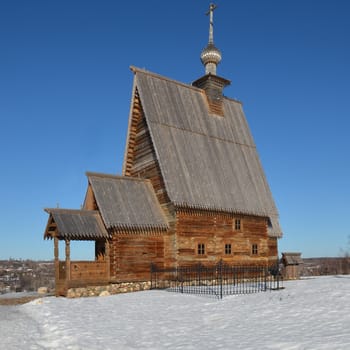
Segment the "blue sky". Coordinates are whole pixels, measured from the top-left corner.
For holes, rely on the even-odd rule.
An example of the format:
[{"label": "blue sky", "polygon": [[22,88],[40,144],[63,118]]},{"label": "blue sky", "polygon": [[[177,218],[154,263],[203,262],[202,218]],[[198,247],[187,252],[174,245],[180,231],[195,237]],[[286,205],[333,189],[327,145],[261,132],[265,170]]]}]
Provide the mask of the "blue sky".
[{"label": "blue sky", "polygon": [[[44,207],[81,208],[87,185],[85,171],[121,173],[133,77],[128,66],[134,65],[189,84],[205,73],[198,57],[208,38],[208,18],[205,14],[210,1],[96,1],[36,1],[14,0],[0,2],[0,159],[1,163],[0,240],[0,259],[14,258],[53,259],[53,243],[42,239],[47,220]],[[281,251],[301,251],[304,257],[323,256],[339,256],[341,248],[346,248],[350,230],[348,222],[350,215],[350,156],[350,2],[346,0],[248,0],[240,1],[218,0],[214,18],[214,42],[222,50],[223,58],[217,74],[233,81],[224,94],[242,101],[272,192],[279,210],[284,236],[279,245]],[[90,258],[91,246],[81,245],[72,252],[72,258]]]}]

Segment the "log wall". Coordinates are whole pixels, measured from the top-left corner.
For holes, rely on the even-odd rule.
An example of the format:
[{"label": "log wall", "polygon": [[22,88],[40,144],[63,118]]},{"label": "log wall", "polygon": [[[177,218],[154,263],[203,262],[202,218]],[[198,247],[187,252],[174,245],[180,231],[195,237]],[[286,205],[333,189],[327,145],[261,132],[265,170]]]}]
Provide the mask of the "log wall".
[{"label": "log wall", "polygon": [[126,157],[124,167],[124,176],[138,177],[151,180],[155,193],[169,224],[170,228],[168,232],[164,237],[164,256],[166,257],[164,261],[165,266],[172,266],[176,263],[174,234],[175,220],[175,210],[168,197],[163,179],[161,173],[159,165],[154,149],[148,127],[144,115],[139,97],[136,90],[132,110],[132,117],[130,126]]},{"label": "log wall", "polygon": [[275,237],[270,237],[268,238],[269,264],[271,265],[276,264],[278,257],[278,245],[277,238]]},{"label": "log wall", "polygon": [[[267,218],[251,216],[233,216],[229,214],[211,212],[189,211],[177,211],[176,222],[176,254],[178,265],[188,265],[199,262],[206,263],[211,263],[216,262],[222,259],[229,264],[260,264],[267,265],[270,254],[269,239],[267,233]],[[236,217],[241,220],[241,230],[236,230],[234,225]],[[205,250],[205,254],[199,254],[198,249],[198,244],[204,244]],[[225,252],[225,245],[231,245],[231,253]],[[253,254],[253,245],[256,245],[257,250],[257,254]]]},{"label": "log wall", "polygon": [[139,177],[145,179],[150,179],[156,194],[158,200],[170,224],[175,221],[174,209],[169,200],[159,166],[149,131],[137,91],[135,93],[132,111],[132,117],[130,126],[126,157],[124,167],[124,175],[126,176]]},{"label": "log wall", "polygon": [[110,244],[111,259],[110,262],[111,265],[110,269],[111,279],[118,281],[146,281],[150,279],[150,266],[152,262],[159,266],[163,266],[164,248],[164,239],[162,234],[128,234],[127,232],[114,234]]},{"label": "log wall", "polygon": [[107,265],[105,261],[73,261],[69,263],[71,264],[70,273],[70,280],[84,280],[88,281],[93,280],[95,281],[108,280],[109,277],[107,273]]},{"label": "log wall", "polygon": [[98,207],[97,206],[96,200],[94,197],[94,195],[90,184],[89,183],[88,187],[84,203],[84,209],[89,210],[97,210]]}]

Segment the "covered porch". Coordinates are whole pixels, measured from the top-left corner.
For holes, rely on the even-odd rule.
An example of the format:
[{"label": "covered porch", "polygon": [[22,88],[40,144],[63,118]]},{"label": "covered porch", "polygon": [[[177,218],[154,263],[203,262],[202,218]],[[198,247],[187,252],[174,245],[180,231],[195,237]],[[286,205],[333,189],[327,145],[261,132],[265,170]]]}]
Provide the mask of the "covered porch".
[{"label": "covered porch", "polygon": [[[107,231],[98,212],[91,210],[44,209],[50,214],[44,236],[45,239],[53,239],[54,243],[55,286],[55,292],[56,296],[65,296],[69,288],[84,287],[90,285],[107,284],[110,280],[110,271],[109,236]],[[95,260],[91,261],[71,261],[71,241],[84,241],[95,241]],[[59,241],[64,241],[65,247],[65,260],[59,260]]]}]

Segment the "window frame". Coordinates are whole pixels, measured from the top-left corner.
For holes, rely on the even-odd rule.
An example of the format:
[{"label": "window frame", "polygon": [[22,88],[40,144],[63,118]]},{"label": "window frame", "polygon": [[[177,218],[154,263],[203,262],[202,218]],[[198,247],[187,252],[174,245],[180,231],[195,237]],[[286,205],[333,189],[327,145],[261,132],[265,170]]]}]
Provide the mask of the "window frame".
[{"label": "window frame", "polygon": [[234,218],[233,223],[233,227],[234,231],[242,231],[242,219],[240,218]]},{"label": "window frame", "polygon": [[258,256],[259,254],[259,247],[257,243],[252,243],[251,248],[251,255],[254,256]]},{"label": "window frame", "polygon": [[232,255],[232,244],[230,243],[225,243],[224,250],[225,255]]},{"label": "window frame", "polygon": [[198,242],[197,245],[197,255],[200,256],[205,256],[206,254],[206,248],[205,243],[201,242]]}]

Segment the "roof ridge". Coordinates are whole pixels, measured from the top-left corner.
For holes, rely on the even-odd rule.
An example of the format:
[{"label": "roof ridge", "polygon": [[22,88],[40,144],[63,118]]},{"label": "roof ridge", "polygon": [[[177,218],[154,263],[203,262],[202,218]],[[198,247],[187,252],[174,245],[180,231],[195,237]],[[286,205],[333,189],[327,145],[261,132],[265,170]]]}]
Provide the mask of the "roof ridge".
[{"label": "roof ridge", "polygon": [[243,102],[235,98],[229,97],[228,97],[225,95],[223,95],[223,98],[229,101],[235,102],[241,104],[243,107]]},{"label": "roof ridge", "polygon": [[59,208],[44,208],[44,212],[45,211],[48,213],[54,212],[67,213],[80,213],[85,214],[89,213],[93,214],[97,214],[100,212],[97,210],[79,209],[60,208]]},{"label": "roof ridge", "polygon": [[108,178],[118,180],[124,180],[135,181],[144,182],[146,183],[151,181],[148,179],[135,177],[120,175],[109,174],[103,173],[91,172],[87,171],[86,174],[87,177],[93,177]]},{"label": "roof ridge", "polygon": [[186,84],[186,83],[163,76],[157,73],[151,72],[145,69],[138,68],[134,66],[130,66],[130,69],[135,73],[142,73],[153,77],[162,80],[168,81],[176,84],[185,87],[198,91],[203,91],[203,89],[201,89],[190,84]]},{"label": "roof ridge", "polygon": [[[133,73],[142,73],[153,77],[158,79],[167,81],[184,87],[190,88],[199,92],[203,92],[204,90],[189,83],[187,84],[171,78],[166,77],[157,73],[152,72],[145,69],[139,68],[131,65],[130,68]],[[243,102],[237,99],[223,95],[223,98],[233,102],[239,103],[239,104],[243,105]]]}]

